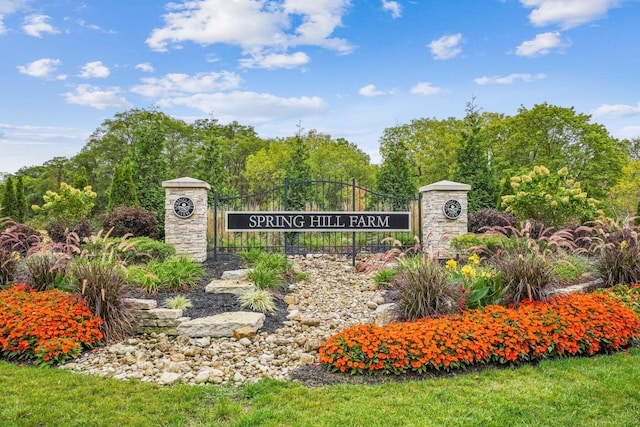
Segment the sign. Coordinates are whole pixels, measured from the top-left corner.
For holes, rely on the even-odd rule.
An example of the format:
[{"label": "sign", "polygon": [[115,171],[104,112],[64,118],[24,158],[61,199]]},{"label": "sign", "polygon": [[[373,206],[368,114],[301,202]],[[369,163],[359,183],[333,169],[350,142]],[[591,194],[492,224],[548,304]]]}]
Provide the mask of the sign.
[{"label": "sign", "polygon": [[462,205],[458,200],[454,199],[449,199],[444,203],[443,208],[443,212],[445,216],[449,219],[457,219],[461,215],[462,209]]},{"label": "sign", "polygon": [[187,218],[194,214],[195,208],[195,204],[191,198],[184,196],[182,196],[177,198],[173,205],[174,212],[178,217],[183,218]]},{"label": "sign", "polygon": [[236,231],[328,231],[336,232],[365,231],[411,231],[411,212],[313,212],[279,211],[266,212],[256,211],[239,211],[237,212],[226,212],[225,231],[231,232]]}]

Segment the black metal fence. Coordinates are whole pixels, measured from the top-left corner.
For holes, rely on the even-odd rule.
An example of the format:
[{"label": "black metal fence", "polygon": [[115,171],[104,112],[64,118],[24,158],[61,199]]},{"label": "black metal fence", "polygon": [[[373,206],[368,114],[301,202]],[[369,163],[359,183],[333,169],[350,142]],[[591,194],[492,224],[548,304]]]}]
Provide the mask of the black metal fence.
[{"label": "black metal fence", "polygon": [[[239,252],[251,248],[260,248],[266,251],[290,254],[330,253],[351,255],[354,260],[357,253],[372,253],[383,252],[393,247],[393,240],[401,242],[404,246],[411,246],[421,239],[422,217],[420,195],[407,199],[377,193],[359,186],[353,179],[350,184],[333,180],[317,180],[301,182],[293,182],[285,178],[282,184],[265,191],[247,195],[221,197],[213,190],[212,206],[209,210],[208,240],[213,247],[214,257],[223,252]],[[325,211],[390,212],[407,211],[411,212],[411,232],[341,232],[337,231],[323,232],[281,232],[276,231],[248,232],[226,232],[224,223],[226,211],[303,211],[308,212]]]}]

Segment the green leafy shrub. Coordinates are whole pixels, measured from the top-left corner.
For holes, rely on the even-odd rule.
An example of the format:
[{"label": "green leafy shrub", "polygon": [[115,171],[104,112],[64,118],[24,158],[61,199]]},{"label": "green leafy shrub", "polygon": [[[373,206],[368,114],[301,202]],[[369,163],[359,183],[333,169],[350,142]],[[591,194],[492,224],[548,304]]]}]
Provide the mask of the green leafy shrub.
[{"label": "green leafy shrub", "polygon": [[588,197],[586,192],[581,189],[580,183],[568,177],[567,167],[561,169],[556,173],[550,173],[545,166],[535,166],[531,173],[511,177],[511,184],[514,194],[502,196],[502,204],[506,210],[522,218],[537,220],[548,226],[558,227],[576,221],[582,222],[594,220],[603,215],[603,211],[599,211],[599,201]]},{"label": "green leafy shrub", "polygon": [[493,304],[502,304],[507,288],[503,283],[501,274],[493,268],[480,266],[480,259],[478,255],[474,254],[468,259],[466,264],[460,265],[456,260],[448,260],[444,266],[451,274],[453,279],[460,287],[463,291],[463,300],[459,307],[467,309],[481,308]]},{"label": "green leafy shrub", "polygon": [[155,294],[160,288],[162,284],[160,279],[149,267],[145,266],[134,265],[127,268],[127,283],[134,285],[145,291],[147,294]]},{"label": "green leafy shrub", "polygon": [[248,274],[248,279],[253,283],[260,289],[277,288],[283,287],[285,283],[284,279],[278,273],[278,272],[272,269],[269,269],[263,266],[257,265],[254,269],[250,270]]},{"label": "green leafy shrub", "polygon": [[552,271],[553,275],[558,281],[568,283],[574,282],[582,279],[591,277],[595,272],[595,267],[591,260],[585,256],[576,254],[572,254],[564,252],[558,252],[552,259]]},{"label": "green leafy shrub", "polygon": [[465,234],[451,238],[451,246],[461,252],[465,252],[473,248],[482,248],[483,252],[489,254],[495,253],[499,250],[509,248],[513,243],[507,235],[496,233],[490,234]]},{"label": "green leafy shrub", "polygon": [[175,309],[179,309],[184,310],[192,307],[191,301],[186,297],[182,295],[176,295],[178,296],[171,297],[164,300],[162,306],[166,308]]},{"label": "green leafy shrub", "polygon": [[193,260],[186,256],[173,256],[161,262],[152,259],[147,266],[159,279],[161,288],[167,288],[176,291],[181,290],[185,290],[198,283],[202,277],[204,273],[201,263]]},{"label": "green leafy shrub", "polygon": [[626,307],[632,310],[640,317],[640,284],[635,284],[631,286],[618,284],[610,288],[597,290],[598,293],[603,293],[609,297],[618,301]]},{"label": "green leafy shrub", "polygon": [[74,259],[69,265],[67,270],[77,291],[84,300],[94,316],[100,317],[104,322],[100,328],[107,341],[122,339],[131,335],[134,327],[135,318],[125,305],[123,300],[126,287],[126,274],[122,263],[113,257],[108,256],[94,257],[81,256]]},{"label": "green leafy shrub", "polygon": [[286,255],[277,253],[262,253],[258,258],[256,265],[257,269],[259,267],[268,269],[273,270],[281,274],[285,274],[289,272],[292,268],[292,264]]},{"label": "green leafy shrub", "polygon": [[42,206],[35,205],[31,206],[34,211],[48,220],[53,220],[61,223],[66,227],[71,228],[81,220],[89,217],[94,204],[94,200],[97,195],[92,190],[90,185],[82,189],[77,189],[61,181],[59,192],[47,191],[43,197],[44,203]]},{"label": "green leafy shrub", "polygon": [[53,290],[38,292],[21,283],[5,290],[0,290],[0,354],[10,359],[29,360],[40,366],[64,362],[79,356],[83,348],[90,348],[103,338],[99,329],[102,323],[101,319],[94,317],[83,301],[75,295]]},{"label": "green leafy shrub", "polygon": [[375,272],[371,279],[380,287],[386,287],[390,286],[393,281],[397,276],[398,272],[395,268],[386,268]]},{"label": "green leafy shrub", "polygon": [[102,223],[104,229],[108,230],[113,229],[111,235],[115,237],[121,237],[129,234],[135,237],[139,237],[144,236],[153,238],[157,236],[158,228],[158,221],[154,214],[139,207],[130,207],[120,206],[105,216]]},{"label": "green leafy shrub", "polygon": [[238,300],[242,308],[249,308],[254,311],[265,313],[269,312],[271,313],[275,312],[276,308],[272,295],[267,290],[261,289],[257,289],[257,290],[245,293],[238,297]]},{"label": "green leafy shrub", "polygon": [[126,262],[133,262],[137,263],[144,262],[150,259],[162,262],[176,255],[175,247],[169,244],[147,237],[136,237],[128,240],[129,243],[136,251],[130,251],[126,253],[125,258]]},{"label": "green leafy shrub", "polygon": [[395,304],[396,317],[401,320],[412,320],[432,316],[439,316],[449,313],[456,313],[462,305],[463,297],[462,289],[454,282],[450,274],[435,261],[428,256],[416,256],[399,260],[397,275],[392,287],[391,297]]},{"label": "green leafy shrub", "polygon": [[241,257],[245,266],[250,267],[254,267],[264,252],[259,248],[250,248],[242,250]]}]

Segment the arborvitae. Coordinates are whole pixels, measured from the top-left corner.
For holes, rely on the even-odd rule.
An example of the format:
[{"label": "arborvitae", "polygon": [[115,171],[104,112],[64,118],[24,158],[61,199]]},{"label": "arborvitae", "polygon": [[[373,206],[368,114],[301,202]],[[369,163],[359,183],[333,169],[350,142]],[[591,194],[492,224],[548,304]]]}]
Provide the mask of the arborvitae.
[{"label": "arborvitae", "polygon": [[293,143],[293,149],[289,158],[285,165],[285,175],[288,179],[287,198],[287,210],[304,210],[306,207],[306,203],[311,201],[312,197],[310,183],[312,177],[311,168],[307,161],[309,157],[309,149],[306,145],[302,137],[298,134]]},{"label": "arborvitae", "polygon": [[15,185],[16,209],[16,216],[15,221],[22,223],[25,221],[28,209],[27,201],[26,200],[24,190],[23,180],[22,176],[18,176]]},{"label": "arborvitae", "polygon": [[116,164],[109,193],[108,210],[111,211],[120,206],[139,206],[139,203],[133,177],[129,158],[125,158],[120,166]]},{"label": "arborvitae", "polygon": [[376,196],[372,198],[372,202],[389,202],[394,210],[405,210],[408,206],[408,200],[415,197],[417,189],[415,178],[412,173],[404,143],[399,141],[391,146],[390,144],[388,153],[383,157],[383,161],[376,174],[375,187]]},{"label": "arborvitae", "polygon": [[459,182],[471,185],[471,190],[468,195],[468,212],[473,213],[485,208],[496,208],[499,192],[499,184],[495,174],[490,166],[487,152],[482,148],[480,135],[481,127],[481,117],[473,102],[469,102],[466,108],[466,115],[464,119],[464,129],[462,133],[460,148],[457,154],[457,169],[453,179]]},{"label": "arborvitae", "polygon": [[3,206],[2,217],[9,217],[16,221],[18,221],[17,217],[18,213],[16,208],[17,202],[13,180],[11,177],[8,177],[5,182],[5,186],[3,198]]},{"label": "arborvitae", "polygon": [[78,171],[76,175],[74,176],[73,187],[79,189],[84,189],[88,184],[89,186],[87,175],[87,171],[85,166],[81,166]]}]

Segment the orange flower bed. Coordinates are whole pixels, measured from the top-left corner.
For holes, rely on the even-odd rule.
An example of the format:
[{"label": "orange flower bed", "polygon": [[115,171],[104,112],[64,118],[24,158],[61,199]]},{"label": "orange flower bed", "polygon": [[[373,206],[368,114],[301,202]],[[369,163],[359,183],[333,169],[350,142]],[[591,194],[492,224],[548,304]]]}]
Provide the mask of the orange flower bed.
[{"label": "orange flower bed", "polygon": [[33,360],[37,365],[49,365],[75,358],[81,353],[83,347],[90,347],[102,338],[102,333],[98,330],[103,320],[94,317],[86,305],[78,296],[57,290],[38,292],[25,285],[15,285],[8,289],[0,291],[0,354],[11,359]]},{"label": "orange flower bed", "polygon": [[473,364],[492,363],[518,363],[556,356],[588,355],[615,350],[629,345],[631,340],[640,338],[640,320],[633,311],[603,294],[573,294],[554,298],[545,302],[527,302],[514,309],[496,305],[439,318],[427,318],[412,322],[393,323],[384,328],[373,325],[360,325],[344,330],[328,339],[319,350],[320,362],[327,365],[334,371],[355,373],[374,372],[398,374],[408,372],[421,373],[431,369],[441,369],[448,370]]}]

